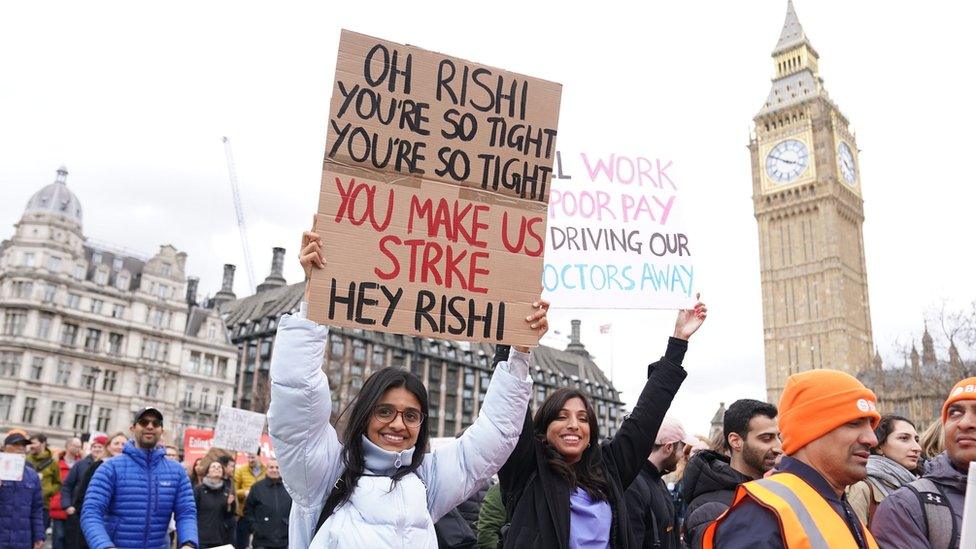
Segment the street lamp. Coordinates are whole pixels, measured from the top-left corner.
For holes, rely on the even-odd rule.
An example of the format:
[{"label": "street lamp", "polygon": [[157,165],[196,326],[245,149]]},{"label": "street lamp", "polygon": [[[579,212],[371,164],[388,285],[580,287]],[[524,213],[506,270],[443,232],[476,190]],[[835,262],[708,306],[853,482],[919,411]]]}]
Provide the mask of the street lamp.
[{"label": "street lamp", "polygon": [[97,384],[98,376],[101,372],[101,369],[97,367],[91,367],[92,378],[91,379],[91,392],[89,414],[89,438],[91,439],[96,429],[97,423],[94,407],[95,395]]}]

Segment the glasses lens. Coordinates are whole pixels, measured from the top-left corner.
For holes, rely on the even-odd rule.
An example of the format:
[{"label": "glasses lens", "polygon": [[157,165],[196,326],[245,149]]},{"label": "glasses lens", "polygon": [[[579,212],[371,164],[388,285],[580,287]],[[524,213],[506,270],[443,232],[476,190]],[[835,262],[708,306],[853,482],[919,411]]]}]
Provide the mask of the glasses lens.
[{"label": "glasses lens", "polygon": [[380,405],[376,407],[374,412],[377,418],[383,421],[392,421],[396,414],[395,410],[392,406],[386,405]]},{"label": "glasses lens", "polygon": [[422,413],[416,410],[407,410],[403,412],[403,419],[405,424],[409,426],[414,427],[418,425],[422,422]]},{"label": "glasses lens", "polygon": [[143,418],[139,420],[139,424],[144,427],[152,426],[156,427],[160,426],[160,422],[158,420],[154,419]]}]

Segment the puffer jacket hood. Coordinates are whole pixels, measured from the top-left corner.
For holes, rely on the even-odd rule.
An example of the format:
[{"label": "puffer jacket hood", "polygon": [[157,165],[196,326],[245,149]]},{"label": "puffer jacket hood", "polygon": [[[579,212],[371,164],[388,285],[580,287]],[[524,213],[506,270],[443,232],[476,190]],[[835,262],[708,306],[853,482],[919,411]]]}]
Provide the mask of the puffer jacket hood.
[{"label": "puffer jacket hood", "polygon": [[683,478],[682,494],[683,500],[690,505],[696,497],[716,491],[735,490],[739,484],[753,479],[733,469],[730,464],[730,458],[712,450],[703,450],[694,455],[686,467]]}]

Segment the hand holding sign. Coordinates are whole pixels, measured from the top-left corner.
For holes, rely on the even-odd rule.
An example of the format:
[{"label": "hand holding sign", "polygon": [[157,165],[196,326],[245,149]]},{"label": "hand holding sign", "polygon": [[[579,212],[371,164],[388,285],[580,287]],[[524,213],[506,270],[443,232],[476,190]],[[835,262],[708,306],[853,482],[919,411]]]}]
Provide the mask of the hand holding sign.
[{"label": "hand holding sign", "polygon": [[[698,301],[692,309],[683,309],[678,311],[673,337],[679,339],[688,340],[700,327],[704,322],[707,316],[707,308],[703,302]],[[700,298],[700,294],[696,294],[696,299]]]}]

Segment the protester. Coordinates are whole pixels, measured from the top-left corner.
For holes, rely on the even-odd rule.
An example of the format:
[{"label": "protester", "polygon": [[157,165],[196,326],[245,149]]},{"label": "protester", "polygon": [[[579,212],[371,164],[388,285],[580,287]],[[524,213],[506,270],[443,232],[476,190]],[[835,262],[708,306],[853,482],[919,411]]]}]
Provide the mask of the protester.
[{"label": "protester", "polygon": [[683,494],[688,506],[684,527],[686,545],[695,549],[702,547],[702,536],[706,527],[729,508],[736,490],[740,484],[761,478],[771,469],[782,451],[776,418],[778,410],[772,404],[750,399],[741,399],[731,404],[725,413],[722,432],[724,436],[722,452],[728,452],[731,457],[717,451],[703,450],[692,457],[684,475]]},{"label": "protester", "polygon": [[106,461],[95,472],[87,491],[81,513],[81,526],[90,549],[162,547],[167,546],[167,528],[171,515],[176,515],[178,545],[183,548],[199,548],[196,525],[196,512],[189,480],[182,466],[165,458],[165,451],[158,444],[163,432],[163,415],[157,408],[148,407],[137,411],[130,430],[134,438],[126,443],[121,455]]},{"label": "protester", "polygon": [[865,478],[870,449],[878,443],[873,430],[880,420],[874,393],[849,374],[827,369],[819,369],[792,375],[787,380],[779,405],[783,457],[772,476],[743,484],[737,490],[729,511],[710,525],[704,533],[703,547],[739,548],[826,547],[828,539],[831,547],[872,549],[878,546],[869,532],[857,518],[844,496],[846,487]]},{"label": "protester", "polygon": [[234,537],[234,515],[236,504],[236,498],[233,490],[226,482],[224,469],[218,461],[213,461],[210,465],[207,475],[203,479],[201,485],[193,489],[193,493],[196,509],[197,530],[199,534],[200,547],[207,548],[231,544]]},{"label": "protester", "polygon": [[238,549],[247,549],[252,526],[244,516],[245,501],[252,486],[258,481],[265,477],[266,469],[259,457],[259,453],[246,452],[247,465],[234,470],[234,487],[236,492],[237,502],[236,512],[237,516],[236,536],[234,545]]},{"label": "protester", "polygon": [[210,461],[203,458],[198,458],[194,461],[190,475],[191,482],[194,488],[200,484],[205,476],[208,470]]},{"label": "protester", "polygon": [[950,392],[942,408],[941,417],[943,425],[945,450],[930,462],[923,477],[891,493],[879,506],[872,521],[871,530],[883,547],[908,547],[959,548],[969,463],[976,460],[976,376],[958,382]]},{"label": "protester", "polygon": [[52,549],[64,549],[65,523],[67,516],[65,508],[70,506],[70,499],[64,501],[62,506],[62,495],[64,483],[73,465],[82,459],[82,441],[74,436],[67,441],[65,449],[58,457],[59,476],[61,483],[61,488],[52,497],[50,501],[50,513],[52,528]]},{"label": "protester", "polygon": [[[32,466],[25,461],[22,478],[18,481],[0,480],[0,547],[14,549],[42,549],[45,540],[44,511],[41,479]],[[30,442],[21,432],[9,432],[4,439],[3,452],[11,454],[26,454]]]},{"label": "protester", "polygon": [[288,521],[292,500],[282,482],[278,462],[273,458],[268,461],[266,469],[266,476],[256,482],[251,488],[246,499],[244,515],[252,526],[253,532],[252,549],[282,549],[288,547]]},{"label": "protester", "polygon": [[944,443],[944,432],[942,418],[936,418],[920,435],[919,442],[922,449],[922,455],[920,461],[920,467],[916,472],[920,474],[925,471],[923,467],[924,463],[935,458],[945,450]]},{"label": "protester", "polygon": [[108,438],[106,435],[96,435],[91,442],[89,454],[76,462],[71,468],[67,476],[62,483],[61,494],[61,500],[67,516],[74,515],[77,511],[73,504],[74,500],[74,492],[75,488],[80,482],[94,462],[99,461],[104,454]]},{"label": "protester", "polygon": [[478,549],[498,549],[500,531],[506,521],[506,510],[502,502],[500,484],[496,483],[488,489],[483,500],[476,527],[477,545]]},{"label": "protester", "polygon": [[681,366],[690,338],[705,320],[707,310],[700,301],[693,309],[679,311],[673,336],[669,341],[664,357],[648,367],[648,378],[634,409],[609,441],[601,443],[597,420],[591,404],[583,392],[569,388],[557,389],[544,401],[533,419],[527,414],[518,444],[499,473],[502,494],[510,519],[502,542],[504,547],[638,547],[634,537],[635,526],[629,522],[625,492],[647,461],[666,412],[674,396],[687,374]]},{"label": "protester", "polygon": [[[330,419],[332,401],[328,380],[321,369],[329,329],[304,318],[308,290],[297,314],[284,316],[279,323],[271,365],[271,399],[268,417],[270,435],[280,463],[282,476],[293,499],[289,525],[289,544],[295,547],[437,547],[433,523],[476,491],[505,461],[518,439],[520,426],[532,390],[528,348],[513,349],[509,361],[497,366],[478,417],[461,437],[426,454],[429,437],[427,391],[419,377],[399,368],[384,368],[370,374],[352,403],[341,443]],[[300,260],[307,275],[324,266],[319,235],[305,232]],[[525,322],[541,337],[547,330],[546,312],[548,304],[540,301]]]},{"label": "protester", "polygon": [[48,447],[46,434],[38,433],[31,436],[27,459],[41,478],[43,499],[45,508],[44,515],[44,524],[46,529],[50,524],[50,502],[53,495],[59,491],[61,486],[60,470],[57,460]]},{"label": "protester", "polygon": [[[109,437],[101,436],[96,437],[95,442],[106,438],[104,448],[89,466],[78,474],[77,482],[73,484],[71,491],[72,507],[65,524],[65,549],[89,549],[81,528],[80,513],[83,506],[88,487],[96,470],[108,459],[121,454],[127,440],[126,434],[118,431]],[[96,444],[92,443],[93,455]],[[84,464],[84,461],[78,463]]]},{"label": "protester", "polygon": [[165,445],[165,456],[166,458],[176,462],[180,462],[179,451],[177,447],[170,445]]},{"label": "protester", "polygon": [[886,497],[899,488],[912,482],[918,478],[911,472],[916,469],[922,451],[914,424],[905,418],[897,415],[884,415],[875,431],[879,444],[873,449],[867,465],[867,479],[848,487],[847,498],[859,519],[870,528],[873,517],[878,506]]},{"label": "protester", "polygon": [[680,537],[675,506],[669,489],[662,477],[676,470],[686,447],[690,446],[695,440],[686,433],[680,422],[670,417],[665,417],[659,429],[650,454],[631,484],[625,493],[626,503],[629,515],[629,525],[633,539],[634,547],[658,547],[674,549],[680,547]]}]

